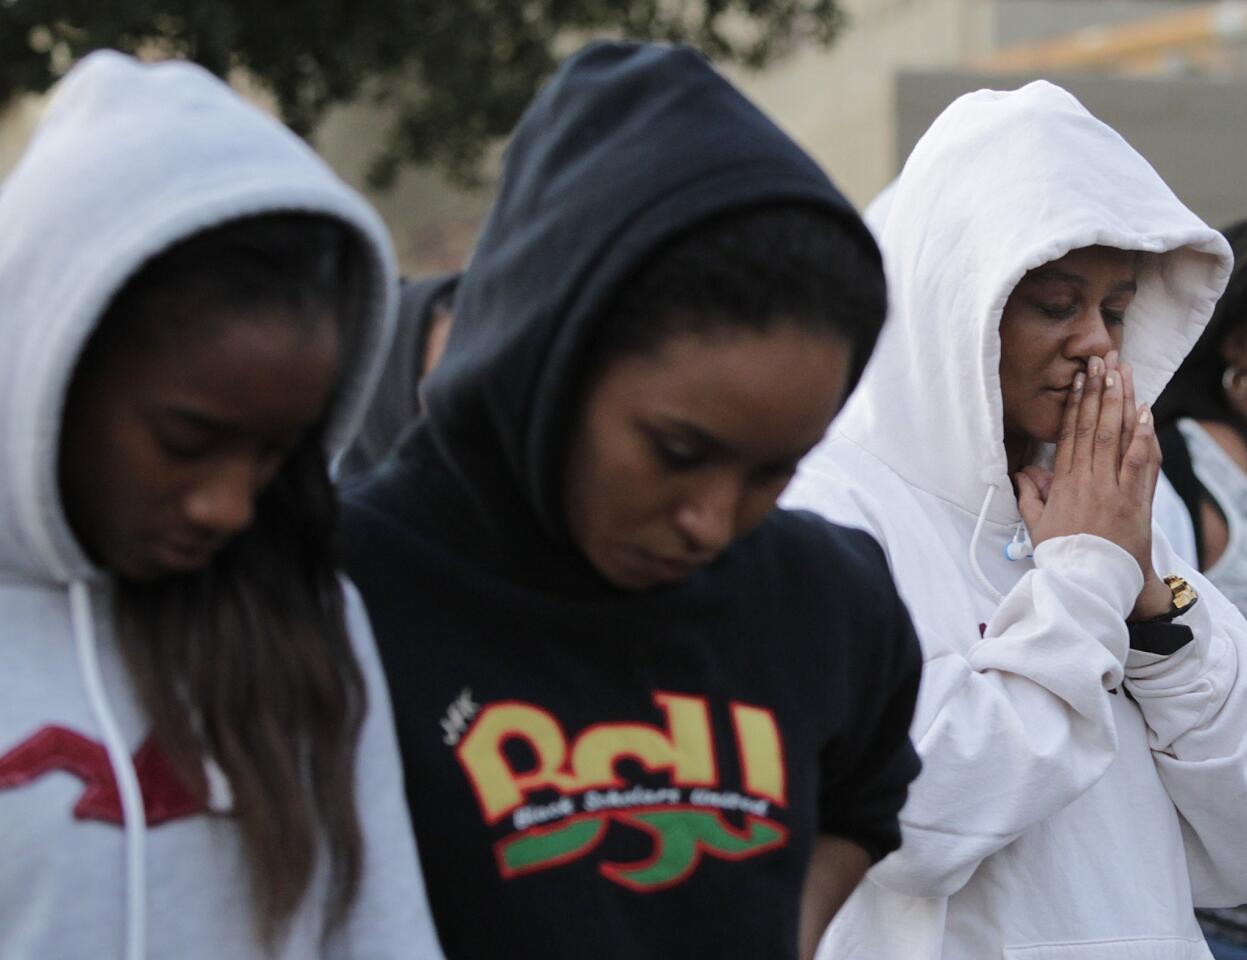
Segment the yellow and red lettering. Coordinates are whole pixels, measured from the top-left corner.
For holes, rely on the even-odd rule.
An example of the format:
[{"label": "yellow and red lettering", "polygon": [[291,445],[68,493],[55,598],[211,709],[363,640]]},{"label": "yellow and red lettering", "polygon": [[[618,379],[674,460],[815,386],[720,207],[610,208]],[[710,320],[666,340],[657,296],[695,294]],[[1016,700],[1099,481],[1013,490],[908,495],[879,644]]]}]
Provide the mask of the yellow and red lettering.
[{"label": "yellow and red lettering", "polygon": [[777,724],[772,711],[754,706],[733,702],[731,706],[745,790],[754,795],[764,797],[780,805],[786,805],[786,774],[783,748]]},{"label": "yellow and red lettering", "polygon": [[572,766],[579,789],[622,786],[624,782],[615,772],[615,764],[622,758],[631,757],[651,772],[670,771],[673,783],[680,786],[714,786],[717,782],[717,772],[708,706],[704,698],[657,692],[653,700],[666,713],[668,733],[647,723],[603,723],[589,728],[578,737],[572,749]]},{"label": "yellow and red lettering", "polygon": [[[526,793],[545,787],[554,787],[567,793],[576,789],[575,779],[562,771],[567,755],[567,743],[559,723],[546,711],[532,705],[516,702],[502,702],[490,705],[480,714],[458,746],[456,753],[472,784],[487,822],[495,823],[523,803]],[[513,737],[527,742],[538,759],[535,768],[526,772],[518,772],[512,769],[503,751],[504,743]]]}]

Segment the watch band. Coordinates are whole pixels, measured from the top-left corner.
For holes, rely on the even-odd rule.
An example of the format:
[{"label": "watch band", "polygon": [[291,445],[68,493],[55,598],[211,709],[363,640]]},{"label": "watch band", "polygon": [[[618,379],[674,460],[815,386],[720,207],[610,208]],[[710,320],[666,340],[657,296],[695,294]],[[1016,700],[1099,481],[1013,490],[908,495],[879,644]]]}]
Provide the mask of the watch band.
[{"label": "watch band", "polygon": [[1194,633],[1189,626],[1158,620],[1127,623],[1130,649],[1160,656],[1170,656],[1194,640]]}]

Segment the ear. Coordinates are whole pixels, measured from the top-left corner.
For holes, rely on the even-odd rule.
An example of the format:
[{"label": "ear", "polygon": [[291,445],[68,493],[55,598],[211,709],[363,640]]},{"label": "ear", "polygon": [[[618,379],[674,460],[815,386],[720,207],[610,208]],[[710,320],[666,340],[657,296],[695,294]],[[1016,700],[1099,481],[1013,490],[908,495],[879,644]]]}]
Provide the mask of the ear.
[{"label": "ear", "polygon": [[1217,350],[1222,358],[1227,364],[1242,368],[1247,367],[1247,325],[1240,324],[1225,334]]}]

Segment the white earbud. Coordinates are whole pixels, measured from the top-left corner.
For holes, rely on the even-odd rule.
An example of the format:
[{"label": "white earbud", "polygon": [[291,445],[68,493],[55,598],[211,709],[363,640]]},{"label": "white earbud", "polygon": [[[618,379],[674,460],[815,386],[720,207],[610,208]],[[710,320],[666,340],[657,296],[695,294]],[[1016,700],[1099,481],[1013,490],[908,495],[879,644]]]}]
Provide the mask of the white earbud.
[{"label": "white earbud", "polygon": [[1004,553],[1007,559],[1011,561],[1017,561],[1028,558],[1033,555],[1029,542],[1014,540],[1006,545],[1004,549]]},{"label": "white earbud", "polygon": [[1005,545],[1004,552],[1006,558],[1011,561],[1019,561],[1033,556],[1034,551],[1027,531],[1024,524],[1018,523],[1012,541]]}]

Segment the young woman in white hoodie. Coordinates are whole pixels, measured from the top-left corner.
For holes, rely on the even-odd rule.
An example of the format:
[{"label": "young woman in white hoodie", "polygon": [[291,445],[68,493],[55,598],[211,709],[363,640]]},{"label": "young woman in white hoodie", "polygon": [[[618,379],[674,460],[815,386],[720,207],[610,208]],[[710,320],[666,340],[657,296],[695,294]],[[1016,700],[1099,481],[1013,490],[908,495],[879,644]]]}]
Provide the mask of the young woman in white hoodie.
[{"label": "young woman in white hoodie", "polygon": [[877,224],[891,285],[892,313],[864,380],[825,440],[805,462],[785,501],[870,530],[882,544],[923,646],[925,668],[912,735],[925,764],[902,814],[903,847],[873,869],[825,934],[819,956],[889,960],[1201,960],[1208,957],[1191,905],[1231,905],[1247,899],[1247,682],[1239,679],[1239,661],[1247,662],[1247,624],[1230,602],[1171,550],[1149,516],[1159,457],[1148,407],[1203,329],[1230,272],[1229,245],[1181,204],[1142,157],[1066,93],[1042,81],[1010,93],[981,91],[954,102],[915,147]]},{"label": "young woman in white hoodie", "polygon": [[0,821],[0,959],[26,958],[405,958],[438,957],[404,800],[387,694],[361,602],[334,570],[334,502],[325,459],[341,448],[361,415],[390,337],[395,276],[389,238],[375,213],[294,136],[199,68],[184,64],[143,65],[116,53],[90,56],[63,81],[22,161],[0,189]]}]

